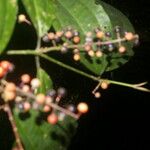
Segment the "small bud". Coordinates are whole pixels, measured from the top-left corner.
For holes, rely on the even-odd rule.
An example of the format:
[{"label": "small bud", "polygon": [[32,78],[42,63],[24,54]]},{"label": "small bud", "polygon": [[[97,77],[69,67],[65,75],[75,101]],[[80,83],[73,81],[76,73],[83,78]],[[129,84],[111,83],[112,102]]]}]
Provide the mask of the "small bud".
[{"label": "small bud", "polygon": [[19,24],[20,23],[25,22],[26,18],[27,17],[23,14],[20,14],[18,17]]},{"label": "small bud", "polygon": [[20,23],[25,22],[30,25],[31,25],[31,22],[28,20],[27,20],[25,15],[24,14],[20,14],[18,17],[18,22]]}]

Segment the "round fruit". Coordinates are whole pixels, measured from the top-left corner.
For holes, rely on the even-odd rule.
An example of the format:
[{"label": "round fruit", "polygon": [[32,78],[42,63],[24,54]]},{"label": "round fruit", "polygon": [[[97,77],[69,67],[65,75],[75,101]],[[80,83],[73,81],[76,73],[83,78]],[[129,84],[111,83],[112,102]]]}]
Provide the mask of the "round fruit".
[{"label": "round fruit", "polygon": [[101,93],[99,92],[95,92],[97,93],[94,93],[95,98],[100,98],[101,97]]},{"label": "round fruit", "polygon": [[55,125],[58,121],[58,117],[55,113],[51,113],[47,118],[48,123],[53,124],[51,125]]},{"label": "round fruit", "polygon": [[52,109],[51,108],[49,105],[45,105],[43,108],[43,112],[48,112]]},{"label": "round fruit", "polygon": [[24,108],[25,113],[26,112],[30,110],[31,106],[32,105],[28,102],[24,102],[23,106]]},{"label": "round fruit", "polygon": [[76,45],[77,44],[80,42],[80,37],[79,36],[75,36],[73,39],[73,41]]},{"label": "round fruit", "polygon": [[124,46],[120,46],[119,48],[119,52],[122,53],[123,53],[127,50],[126,49]]},{"label": "round fruit", "polygon": [[74,54],[73,58],[75,61],[79,61],[80,59],[80,55],[78,54]]},{"label": "round fruit", "polygon": [[29,83],[31,79],[31,77],[27,74],[23,74],[21,77],[21,81],[24,83]]},{"label": "round fruit", "polygon": [[87,113],[88,111],[88,105],[86,103],[82,102],[78,104],[77,109],[79,112],[80,113]]},{"label": "round fruit", "polygon": [[5,87],[5,91],[12,92],[16,91],[16,85],[14,83],[10,82],[8,82]]},{"label": "round fruit", "polygon": [[40,93],[41,94],[37,94],[36,97],[36,101],[37,103],[42,105],[43,103],[44,105],[45,101],[46,98],[44,94]]},{"label": "round fruit", "polygon": [[101,86],[102,89],[107,89],[109,85],[110,84],[106,81],[102,81]]},{"label": "round fruit", "polygon": [[126,40],[133,40],[134,36],[133,33],[129,32],[128,31],[125,35]]},{"label": "round fruit", "polygon": [[48,32],[48,37],[50,40],[54,40],[55,36],[56,35],[52,32],[50,32],[49,34]]},{"label": "round fruit", "polygon": [[31,85],[33,89],[34,89],[38,88],[41,84],[40,80],[37,78],[35,78],[31,80]]}]

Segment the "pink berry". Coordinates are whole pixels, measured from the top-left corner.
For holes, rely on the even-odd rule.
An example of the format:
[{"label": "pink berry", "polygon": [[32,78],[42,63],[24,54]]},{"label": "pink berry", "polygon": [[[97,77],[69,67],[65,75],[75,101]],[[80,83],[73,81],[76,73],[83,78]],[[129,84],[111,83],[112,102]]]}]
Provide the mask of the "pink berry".
[{"label": "pink berry", "polygon": [[24,105],[24,111],[26,112],[30,110],[31,106],[32,105],[28,102],[24,102],[23,107]]},{"label": "pink berry", "polygon": [[58,121],[58,117],[55,113],[51,113],[47,118],[48,123],[53,124],[51,125],[55,125]]},{"label": "pink berry", "polygon": [[21,81],[24,83],[29,83],[31,79],[31,77],[27,74],[23,74],[21,77]]},{"label": "pink berry", "polygon": [[45,105],[43,108],[43,112],[50,112],[51,108],[49,105]]}]

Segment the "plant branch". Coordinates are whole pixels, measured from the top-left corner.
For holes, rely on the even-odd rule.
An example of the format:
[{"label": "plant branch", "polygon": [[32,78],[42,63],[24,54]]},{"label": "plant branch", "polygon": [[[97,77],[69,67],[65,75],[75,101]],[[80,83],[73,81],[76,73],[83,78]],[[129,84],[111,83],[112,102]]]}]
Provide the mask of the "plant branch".
[{"label": "plant branch", "polygon": [[6,103],[4,109],[5,111],[8,115],[9,120],[11,124],[13,131],[16,141],[17,145],[19,150],[24,150],[23,145],[22,145],[20,137],[18,131],[14,118],[10,107],[8,103]]},{"label": "plant branch", "polygon": [[[10,50],[12,51],[8,51],[7,54],[10,55],[37,55],[43,58],[60,66],[67,69],[72,71],[78,74],[82,75],[95,81],[101,82],[103,81],[107,81],[105,80],[109,81],[107,82],[113,84],[127,87],[132,88],[137,90],[146,92],[150,92],[150,90],[146,88],[142,87],[140,87],[145,84],[141,83],[137,84],[132,84],[116,81],[113,80],[103,79],[87,73],[75,68],[63,63],[63,62],[57,60],[51,57],[46,55],[46,54],[41,53],[41,51],[25,50],[20,51]],[[140,86],[136,86],[138,85],[142,85]]]},{"label": "plant branch", "polygon": [[[68,115],[76,119],[80,118],[79,117],[79,115],[78,114],[74,114],[74,113],[62,107],[57,104],[50,102],[52,103],[46,104],[53,108],[66,114],[67,115]],[[32,100],[36,100],[36,96],[30,92],[25,92],[19,88],[17,86],[16,89],[17,95],[22,96],[26,96],[24,97],[31,98]],[[1,80],[1,83],[4,85],[6,85],[8,82],[4,80]]]},{"label": "plant branch", "polygon": [[[40,67],[40,60],[39,56],[35,56],[35,60],[37,71]],[[38,37],[37,44],[35,51],[39,51],[39,50],[41,46],[41,39],[42,38]]]},{"label": "plant branch", "polygon": [[[56,44],[52,44],[55,46],[43,48],[41,48],[40,45],[41,42],[39,38],[38,40],[36,50],[37,51],[42,53],[46,53],[54,51],[61,51],[61,50],[63,46],[56,46],[54,45]],[[107,45],[111,43],[113,44],[123,42],[127,41],[126,40],[126,38],[117,38],[117,39],[106,41],[102,41],[94,42],[92,43],[93,47],[95,45],[100,45],[98,44],[103,45]],[[73,49],[77,48],[80,49],[84,48],[85,44],[77,44],[79,45],[73,44],[71,44],[66,47],[69,49]],[[135,34],[133,39],[137,39],[138,37],[139,36]],[[31,51],[33,51],[29,49],[25,51],[29,52]],[[10,51],[14,52],[12,51],[18,51],[16,50],[10,50]],[[17,50],[20,52],[21,52],[21,50]],[[84,50],[79,50],[82,51]]]}]

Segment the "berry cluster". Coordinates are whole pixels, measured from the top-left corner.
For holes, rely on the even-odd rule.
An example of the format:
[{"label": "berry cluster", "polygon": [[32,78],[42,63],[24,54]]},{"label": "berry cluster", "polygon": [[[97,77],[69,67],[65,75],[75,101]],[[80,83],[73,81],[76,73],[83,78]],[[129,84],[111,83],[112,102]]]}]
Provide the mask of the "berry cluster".
[{"label": "berry cluster", "polygon": [[[36,92],[41,85],[42,87],[42,84],[38,78],[32,78],[27,74],[23,74],[20,79],[20,83],[18,87],[12,82],[8,82],[1,77],[5,76],[1,76],[0,86],[0,90],[1,96],[4,101],[4,103],[14,102],[15,106],[19,112],[21,112],[25,113],[30,111],[30,109],[33,109],[47,114],[47,119],[48,123],[52,124],[56,124],[58,121],[62,121],[65,117],[67,115],[68,115],[76,119],[78,119],[80,115],[86,113],[88,110],[88,106],[86,103],[82,102],[77,105],[77,109],[76,107],[72,105],[64,106],[66,107],[62,106],[61,107],[60,100],[65,97],[66,93],[66,90],[62,87],[58,88],[57,90],[51,89],[46,92],[46,94]],[[10,65],[6,67],[8,72],[12,66],[11,62],[6,61],[1,61]],[[5,65],[1,65],[5,68]]]},{"label": "berry cluster", "polygon": [[[71,28],[68,28],[62,31],[57,31],[56,33],[50,32],[43,36],[42,40],[45,42],[52,42],[52,43],[55,47],[57,44],[61,44],[62,45],[60,49],[60,51],[64,53],[68,51],[68,50],[72,50],[73,52],[73,58],[75,61],[79,61],[80,59],[80,52],[83,51],[89,56],[92,57],[102,57],[104,53],[107,53],[116,50],[121,54],[126,52],[126,47],[125,47],[123,42],[125,42],[135,40],[135,43],[139,42],[138,41],[138,35],[134,35],[133,33],[129,32],[125,32],[118,26],[116,26],[114,30],[115,33],[115,37],[114,33],[106,32],[102,31],[100,28],[96,28],[93,32],[87,32],[83,42],[82,43],[84,44],[80,44],[81,40],[81,39],[80,35],[78,31]],[[113,39],[113,37],[117,38]]]}]

